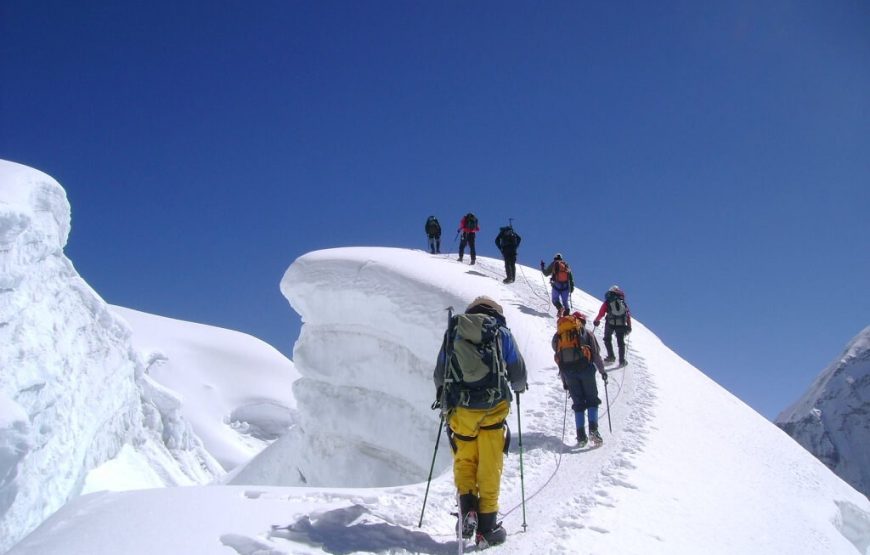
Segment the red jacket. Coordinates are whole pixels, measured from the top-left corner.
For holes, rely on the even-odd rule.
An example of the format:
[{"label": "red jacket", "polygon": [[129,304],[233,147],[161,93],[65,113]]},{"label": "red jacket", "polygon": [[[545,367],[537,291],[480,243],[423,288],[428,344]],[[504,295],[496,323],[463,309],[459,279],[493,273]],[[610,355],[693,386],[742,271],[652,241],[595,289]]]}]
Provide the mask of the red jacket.
[{"label": "red jacket", "polygon": [[[593,324],[597,325],[603,317],[607,314],[608,308],[608,301],[605,300],[602,304],[596,317]],[[631,327],[631,316],[629,307],[626,302],[626,312],[625,316],[626,322],[626,327],[630,329]],[[620,294],[620,298],[625,302],[624,294]]]}]

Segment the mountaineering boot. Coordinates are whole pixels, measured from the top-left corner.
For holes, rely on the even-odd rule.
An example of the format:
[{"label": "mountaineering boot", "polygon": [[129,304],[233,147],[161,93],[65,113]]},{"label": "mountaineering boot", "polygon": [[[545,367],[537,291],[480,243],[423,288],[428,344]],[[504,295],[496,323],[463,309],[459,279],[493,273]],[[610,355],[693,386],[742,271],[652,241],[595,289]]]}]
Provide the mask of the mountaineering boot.
[{"label": "mountaineering boot", "polygon": [[461,256],[459,256],[458,259],[459,262],[462,262],[463,261],[463,257]]},{"label": "mountaineering boot", "polygon": [[609,353],[607,357],[603,359],[603,362],[607,363],[611,363],[616,361],[616,359],[614,355]]},{"label": "mountaineering boot", "polygon": [[483,548],[504,543],[506,540],[507,534],[501,522],[496,522],[497,513],[494,512],[490,513],[479,513],[479,522],[476,537],[476,543],[479,548]]},{"label": "mountaineering boot", "polygon": [[478,499],[476,495],[470,493],[460,495],[460,511],[461,517],[457,525],[461,527],[462,537],[468,539],[474,536],[478,523]]},{"label": "mountaineering boot", "polygon": [[507,284],[511,283],[511,281],[510,277],[506,277],[503,281],[503,283]]},{"label": "mountaineering boot", "polygon": [[585,447],[588,442],[588,438],[585,431],[585,427],[578,427],[576,437],[579,448]]},{"label": "mountaineering boot", "polygon": [[619,362],[618,366],[620,367],[624,367],[627,366],[627,363],[625,359],[621,359]]},{"label": "mountaineering boot", "polygon": [[589,436],[591,441],[594,446],[598,446],[603,443],[603,439],[600,434],[598,430],[598,422],[590,422],[589,426],[590,428],[590,432]]},{"label": "mountaineering boot", "polygon": [[473,265],[474,265],[476,260],[475,258],[471,258],[470,264]]}]

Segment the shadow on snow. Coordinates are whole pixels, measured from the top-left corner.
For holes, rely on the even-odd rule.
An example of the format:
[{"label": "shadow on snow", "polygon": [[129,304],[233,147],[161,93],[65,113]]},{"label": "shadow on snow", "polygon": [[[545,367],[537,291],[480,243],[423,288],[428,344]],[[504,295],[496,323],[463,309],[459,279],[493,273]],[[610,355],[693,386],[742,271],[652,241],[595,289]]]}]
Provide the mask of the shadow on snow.
[{"label": "shadow on snow", "polygon": [[[440,543],[427,534],[383,521],[360,504],[309,516],[304,516],[295,522],[283,527],[273,527],[269,535],[273,538],[281,538],[322,548],[326,552],[337,555],[359,552],[391,552],[402,549],[412,553],[441,554],[456,553],[458,545],[456,541]],[[364,522],[357,522],[363,516]]]}]

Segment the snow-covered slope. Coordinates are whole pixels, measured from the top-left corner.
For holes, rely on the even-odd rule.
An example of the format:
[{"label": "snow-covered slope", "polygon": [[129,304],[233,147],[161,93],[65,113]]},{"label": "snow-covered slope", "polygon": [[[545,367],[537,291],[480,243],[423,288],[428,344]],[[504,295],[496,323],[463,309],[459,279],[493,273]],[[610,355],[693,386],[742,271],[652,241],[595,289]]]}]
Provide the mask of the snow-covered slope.
[{"label": "snow-covered slope", "polygon": [[[434,393],[430,376],[449,304],[461,310],[476,295],[489,294],[502,304],[530,369],[530,389],[512,409],[514,441],[505,466],[500,512],[510,536],[500,553],[711,553],[870,554],[870,503],[787,436],[668,349],[637,319],[629,344],[629,367],[612,372],[607,393],[611,409],[601,417],[613,426],[600,449],[576,452],[565,428],[566,396],[555,373],[549,342],[555,323],[540,272],[520,266],[516,284],[503,285],[502,262],[481,257],[473,268],[445,257],[398,249],[350,248],[313,252],[298,259],[287,271],[281,287],[305,321],[294,361],[303,378],[297,383],[299,430],[274,443],[236,474],[234,485],[91,494],[74,500],[13,549],[11,554],[221,553],[453,553],[457,547],[453,538],[453,489],[448,447],[442,440],[421,529],[418,525],[439,419],[429,408]],[[600,302],[579,290],[572,299],[577,308],[591,314]],[[518,417],[522,416],[523,475],[519,461]],[[309,486],[279,487],[270,484],[301,483],[304,475]]]},{"label": "snow-covered slope", "polygon": [[208,450],[228,471],[247,461],[285,432],[293,423],[296,404],[292,394],[292,384],[299,376],[292,362],[271,346],[252,336],[232,330],[172,319],[111,305],[110,310],[123,318],[132,328],[132,343],[146,362],[146,371],[156,382],[179,394],[178,406]]},{"label": "snow-covered slope", "polygon": [[823,371],[800,399],[777,417],[776,423],[791,436],[847,482],[866,495],[870,495],[870,325],[849,342],[842,354]]},{"label": "snow-covered slope", "polygon": [[124,459],[149,469],[153,478],[147,482],[163,485],[205,483],[221,471],[178,416],[161,413],[165,390],[144,375],[144,366],[130,343],[128,326],[112,314],[99,296],[80,278],[63,252],[70,229],[70,208],[64,191],[52,177],[21,165],[0,160],[0,553],[5,550],[80,491],[89,472],[124,451]]}]

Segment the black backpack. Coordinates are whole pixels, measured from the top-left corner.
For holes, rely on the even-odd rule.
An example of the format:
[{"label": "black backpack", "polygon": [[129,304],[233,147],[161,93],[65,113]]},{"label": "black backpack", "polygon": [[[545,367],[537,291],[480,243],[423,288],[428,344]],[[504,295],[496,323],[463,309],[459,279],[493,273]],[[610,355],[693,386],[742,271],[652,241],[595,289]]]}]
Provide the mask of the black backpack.
[{"label": "black backpack", "polygon": [[511,250],[517,248],[519,241],[519,237],[515,232],[512,227],[502,227],[501,230],[501,238],[500,245],[501,249],[507,249]]},{"label": "black backpack", "polygon": [[426,231],[429,236],[436,236],[440,235],[441,229],[440,225],[438,221],[434,216],[430,216],[427,220],[425,228]]},{"label": "black backpack", "polygon": [[465,226],[469,231],[473,231],[474,229],[478,227],[478,221],[476,217],[473,213],[467,213],[465,220]]}]

